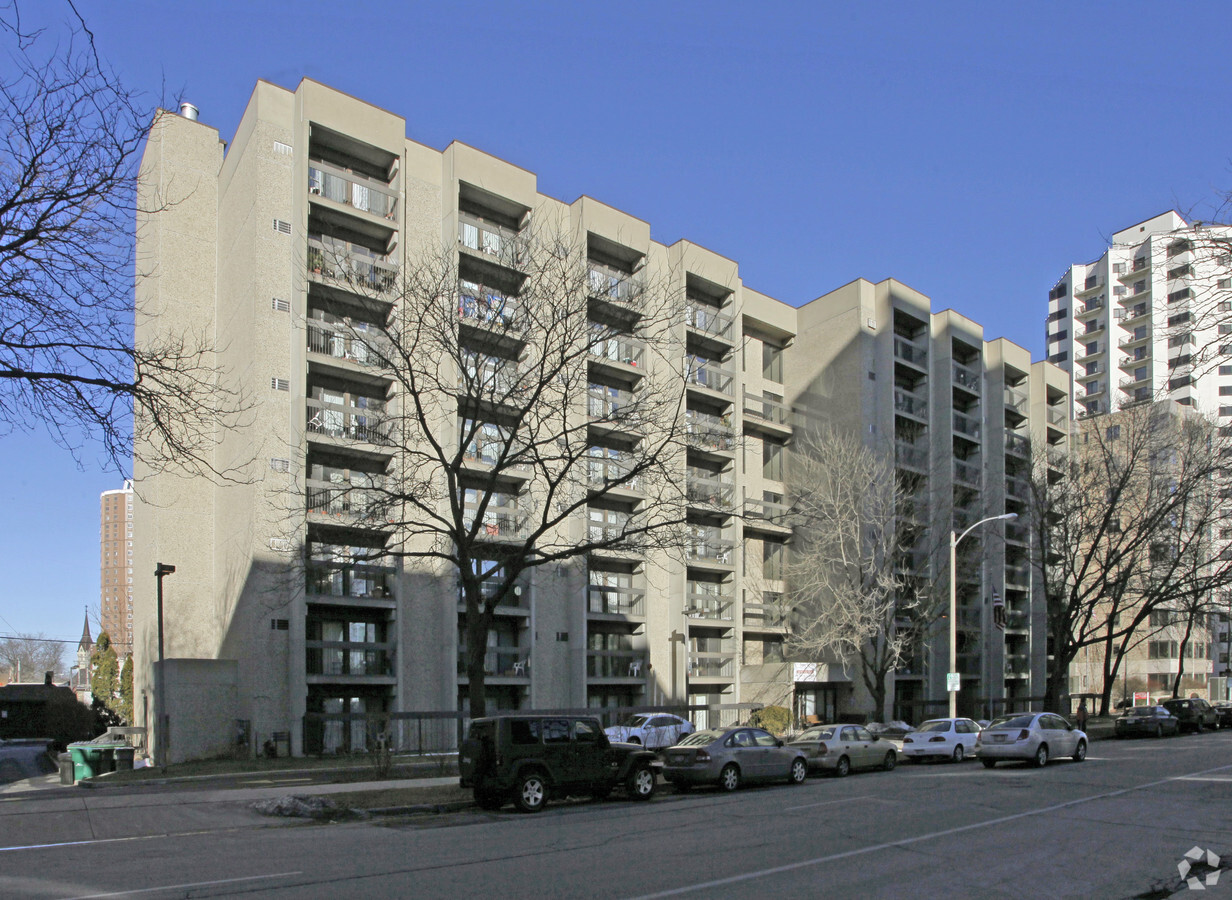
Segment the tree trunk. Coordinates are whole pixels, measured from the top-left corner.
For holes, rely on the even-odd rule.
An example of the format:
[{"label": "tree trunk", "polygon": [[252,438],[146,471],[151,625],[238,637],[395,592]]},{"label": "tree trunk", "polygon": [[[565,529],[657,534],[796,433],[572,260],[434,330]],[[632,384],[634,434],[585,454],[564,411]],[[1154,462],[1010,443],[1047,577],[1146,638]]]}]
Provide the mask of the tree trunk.
[{"label": "tree trunk", "polygon": [[488,647],[487,643],[492,614],[483,608],[482,599],[478,585],[464,581],[464,589],[466,600],[466,623],[467,653],[466,668],[468,679],[468,705],[471,718],[479,718],[486,715],[486,675],[485,664]]},{"label": "tree trunk", "polygon": [[1178,670],[1172,686],[1172,697],[1176,699],[1179,695],[1180,685],[1185,669],[1185,651],[1192,635],[1192,631],[1194,620],[1194,616],[1191,612],[1187,620],[1185,633],[1179,644],[1178,651]]}]

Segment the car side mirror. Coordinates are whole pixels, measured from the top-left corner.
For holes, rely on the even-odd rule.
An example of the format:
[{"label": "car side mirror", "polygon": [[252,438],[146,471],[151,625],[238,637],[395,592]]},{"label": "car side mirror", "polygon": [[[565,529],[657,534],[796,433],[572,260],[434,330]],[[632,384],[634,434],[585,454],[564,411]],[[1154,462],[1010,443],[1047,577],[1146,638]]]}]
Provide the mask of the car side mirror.
[{"label": "car side mirror", "polygon": [[873,735],[871,740],[875,742],[880,740],[879,736],[877,735]]},{"label": "car side mirror", "polygon": [[776,739],[776,746],[780,748],[784,747],[784,742],[782,739],[778,739],[777,741]]}]

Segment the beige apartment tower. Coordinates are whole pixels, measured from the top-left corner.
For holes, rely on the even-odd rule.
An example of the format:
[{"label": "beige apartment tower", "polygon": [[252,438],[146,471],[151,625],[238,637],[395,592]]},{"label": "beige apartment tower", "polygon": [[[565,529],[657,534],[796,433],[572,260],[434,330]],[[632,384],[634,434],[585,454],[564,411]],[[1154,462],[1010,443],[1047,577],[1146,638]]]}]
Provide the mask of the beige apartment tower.
[{"label": "beige apartment tower", "polygon": [[[188,329],[214,336],[215,364],[252,403],[245,427],[218,435],[216,469],[240,468],[246,477],[219,481],[136,468],[134,591],[137,716],[155,725],[156,564],[176,566],[164,580],[165,669],[178,679],[166,708],[171,759],[222,751],[284,734],[293,753],[362,751],[368,745],[363,716],[466,709],[465,618],[456,576],[421,561],[379,555],[387,536],[351,521],[337,491],[385,475],[397,449],[383,422],[403,399],[349,334],[379,335],[398,308],[381,294],[417,251],[445,248],[457,257],[459,326],[481,335],[520,262],[510,249],[541,222],[559,223],[585,247],[592,316],[626,302],[643,271],[669,272],[681,304],[673,326],[652,339],[633,330],[587,361],[591,413],[621,403],[661,373],[685,371],[678,390],[690,441],[678,464],[687,508],[687,546],[636,556],[594,553],[583,563],[537,567],[498,610],[485,660],[488,709],[691,705],[699,727],[745,716],[736,704],[781,703],[798,715],[858,713],[865,698],[840,661],[789,660],[783,563],[790,542],[784,464],[800,414],[829,417],[891,452],[912,446],[926,455],[912,475],[928,481],[926,520],[930,528],[1011,508],[1032,440],[1064,441],[1068,416],[1067,376],[1005,341],[984,342],[979,326],[950,312],[931,314],[926,297],[893,282],[853,284],[797,308],[745,287],[736,263],[690,242],[657,243],[647,223],[586,196],[567,204],[538,192],[535,174],[457,142],[440,152],[408,140],[406,120],[307,79],[292,91],[260,81],[229,147],[209,125],[169,113],[159,114],[142,161],[142,190],[165,207],[139,229],[138,301],[147,314],[137,340]],[[1042,673],[1042,625],[1011,529],[973,581],[964,609],[980,638],[967,644],[973,696],[1028,696]],[[910,703],[944,698],[943,648],[925,648],[920,665],[896,679]],[[575,531],[608,527],[643,501],[633,485],[623,498],[578,512]],[[1003,652],[991,653],[984,593],[1001,587],[1013,612]],[[494,544],[508,536],[523,496],[514,482],[488,525]],[[590,428],[600,451],[638,437]],[[464,448],[464,466],[486,466],[484,443]],[[897,408],[906,393],[920,398],[919,407]]]},{"label": "beige apartment tower", "polygon": [[100,628],[108,634],[119,658],[123,659],[132,653],[133,629],[132,589],[133,585],[133,491],[131,482],[126,482],[122,489],[103,492],[100,498]]}]

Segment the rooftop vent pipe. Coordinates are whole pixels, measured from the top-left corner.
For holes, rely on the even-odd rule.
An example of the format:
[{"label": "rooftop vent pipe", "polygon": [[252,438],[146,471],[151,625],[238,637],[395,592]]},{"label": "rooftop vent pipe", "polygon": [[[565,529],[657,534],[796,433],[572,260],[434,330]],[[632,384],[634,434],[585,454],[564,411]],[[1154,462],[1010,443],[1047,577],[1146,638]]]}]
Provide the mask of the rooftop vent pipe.
[{"label": "rooftop vent pipe", "polygon": [[194,121],[198,121],[199,112],[198,108],[193,104],[184,100],[180,105],[180,112],[181,116],[189,120]]}]

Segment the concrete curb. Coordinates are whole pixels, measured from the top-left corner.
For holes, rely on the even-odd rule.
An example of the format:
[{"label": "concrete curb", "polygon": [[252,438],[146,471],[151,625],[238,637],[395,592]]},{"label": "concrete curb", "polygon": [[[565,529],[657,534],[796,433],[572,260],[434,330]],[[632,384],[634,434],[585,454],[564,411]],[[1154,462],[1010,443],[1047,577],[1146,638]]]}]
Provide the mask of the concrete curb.
[{"label": "concrete curb", "polygon": [[361,811],[373,816],[425,815],[432,814],[441,814],[460,811],[476,806],[473,801],[453,801],[445,803],[429,804],[420,804],[367,809]]}]

